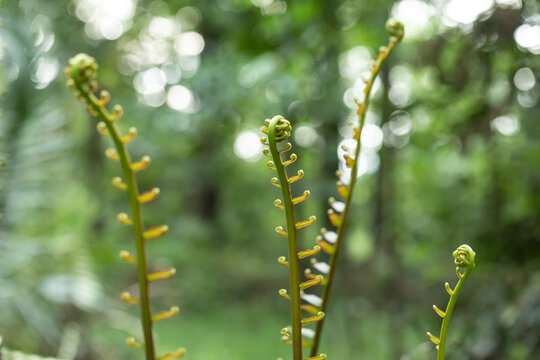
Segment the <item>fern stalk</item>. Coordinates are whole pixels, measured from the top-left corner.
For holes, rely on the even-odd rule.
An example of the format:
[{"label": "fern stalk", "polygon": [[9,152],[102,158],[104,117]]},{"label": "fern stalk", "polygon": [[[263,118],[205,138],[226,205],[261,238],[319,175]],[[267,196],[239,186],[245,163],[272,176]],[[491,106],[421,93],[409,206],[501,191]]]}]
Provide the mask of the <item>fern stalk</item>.
[{"label": "fern stalk", "polygon": [[155,360],[155,349],[152,330],[152,317],[149,298],[149,288],[146,253],[143,234],[144,230],[140,204],[138,200],[139,192],[136,178],[134,173],[130,166],[131,162],[129,154],[126,150],[125,144],[121,140],[117,128],[114,123],[104,120],[107,118],[105,112],[98,112],[100,119],[105,122],[116,147],[127,187],[127,191],[131,210],[131,218],[133,222],[133,232],[137,257],[137,271],[139,287],[139,298],[146,357],[147,360]]},{"label": "fern stalk", "polygon": [[[439,339],[428,331],[427,335],[432,342],[436,344],[437,354],[437,360],[444,360],[449,325],[452,314],[460,292],[467,279],[475,267],[475,258],[476,254],[470,246],[464,244],[459,247],[452,253],[455,260],[456,268],[456,273],[459,280],[454,289],[452,289],[448,283],[445,283],[445,287],[450,297],[450,298],[445,311],[440,310],[435,304],[433,308],[436,313],[443,318]],[[462,274],[460,268],[465,268],[465,270]]]},{"label": "fern stalk", "polygon": [[[362,102],[355,100],[358,106],[357,114],[359,119],[358,127],[354,129],[354,138],[356,141],[356,148],[354,153],[354,157],[349,157],[349,163],[347,164],[351,169],[348,189],[344,184],[338,183],[338,188],[346,189],[346,196],[344,196],[345,204],[339,223],[336,227],[337,237],[333,246],[328,245],[326,248],[331,248],[330,255],[329,268],[326,285],[324,286],[322,294],[322,303],[319,310],[326,313],[331,291],[335,276],[338,261],[342,246],[341,244],[345,233],[357,177],[358,167],[358,161],[360,156],[361,146],[361,137],[364,126],[372,88],[381,66],[391,52],[399,43],[403,37],[404,33],[403,24],[395,20],[388,20],[386,27],[390,35],[388,46],[381,47],[377,58],[370,72],[369,78],[365,81],[364,98]],[[315,356],[319,346],[324,323],[324,318],[317,323],[311,351],[311,356]]]},{"label": "fern stalk", "polygon": [[301,312],[300,305],[301,305],[300,290],[298,284],[300,283],[299,274],[299,261],[296,255],[298,252],[296,224],[291,193],[290,184],[277,147],[276,134],[277,118],[270,122],[268,129],[269,146],[273,159],[279,159],[279,161],[274,161],[281,187],[286,217],[288,240],[289,266],[289,279],[291,303],[291,318],[293,351],[293,360],[302,360]]},{"label": "fern stalk", "polygon": [[[299,260],[315,255],[320,251],[320,247],[316,245],[313,249],[298,252],[297,230],[313,224],[316,219],[312,215],[308,220],[297,222],[295,217],[294,206],[307,199],[311,195],[307,189],[302,195],[297,197],[292,196],[290,184],[302,178],[304,174],[302,170],[298,171],[296,176],[289,177],[285,168],[296,161],[297,155],[291,154],[288,160],[283,160],[281,154],[291,150],[292,146],[289,142],[280,148],[278,144],[286,140],[291,134],[292,128],[289,121],[278,115],[270,120],[266,120],[267,125],[261,129],[269,138],[260,138],[264,145],[268,145],[270,149],[265,149],[264,154],[273,158],[267,164],[269,168],[277,172],[278,176],[271,179],[272,184],[281,189],[283,200],[275,200],[274,205],[285,212],[286,222],[286,233],[281,225],[275,228],[276,232],[288,238],[288,248],[289,262],[282,256],[277,261],[289,268],[289,275],[290,295],[284,288],[279,291],[280,295],[291,301],[291,322],[290,335],[288,327],[281,330],[282,340],[292,344],[293,360],[303,360],[302,347],[307,344],[302,338],[302,327],[311,323],[319,321],[324,317],[324,313],[319,311],[313,316],[302,318],[302,290],[320,284],[324,281],[323,276],[315,276],[304,282],[300,282],[300,272]],[[325,353],[318,356],[312,357],[306,360],[321,360],[326,359]]]},{"label": "fern stalk", "polygon": [[120,256],[124,261],[137,264],[137,270],[139,289],[139,299],[135,299],[127,292],[122,293],[122,299],[126,302],[132,304],[139,304],[141,313],[141,320],[144,340],[144,344],[139,343],[132,337],[127,337],[126,344],[136,348],[144,348],[146,360],[160,360],[176,358],[181,358],[185,351],[182,347],[176,351],[156,357],[155,347],[152,328],[155,321],[170,318],[178,314],[178,307],[152,315],[150,306],[149,293],[149,282],[157,280],[165,279],[175,274],[174,267],[168,270],[149,273],[147,264],[145,242],[163,235],[167,232],[168,226],[162,225],[145,230],[141,210],[141,204],[154,200],[159,194],[159,189],[155,188],[150,191],[140,194],[135,173],[147,167],[151,160],[147,155],[137,162],[132,161],[125,145],[136,137],[136,128],[130,128],[127,135],[122,136],[114,121],[123,115],[123,109],[118,105],[114,105],[112,114],[105,108],[110,99],[110,94],[106,91],[101,91],[99,99],[94,93],[98,90],[97,77],[97,64],[93,58],[85,54],[80,54],[69,60],[71,66],[66,69],[66,73],[69,77],[68,86],[74,89],[78,97],[86,102],[88,111],[100,120],[97,127],[101,134],[111,136],[116,150],[108,149],[105,154],[110,158],[120,162],[125,181],[115,177],[112,182],[119,189],[127,191],[131,212],[131,218],[122,212],[118,216],[118,220],[127,225],[132,225],[136,252],[136,259],[126,251],[121,251]]}]

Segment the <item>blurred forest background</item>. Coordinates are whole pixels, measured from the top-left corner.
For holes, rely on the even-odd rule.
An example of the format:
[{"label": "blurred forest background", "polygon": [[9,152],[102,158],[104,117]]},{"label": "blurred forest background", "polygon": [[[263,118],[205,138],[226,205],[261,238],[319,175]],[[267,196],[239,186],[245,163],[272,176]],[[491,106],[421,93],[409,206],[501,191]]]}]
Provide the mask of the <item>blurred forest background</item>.
[{"label": "blurred forest background", "polygon": [[439,331],[441,319],[431,310],[432,303],[444,308],[448,299],[443,283],[456,283],[451,252],[465,242],[477,251],[477,268],[463,290],[450,326],[448,359],[540,359],[540,90],[540,4],[533,0],[215,0],[5,0],[0,3],[1,123],[0,155],[6,160],[0,175],[0,333],[7,348],[66,359],[141,359],[142,353],[123,344],[127,335],[139,335],[138,310],[121,303],[118,294],[135,286],[136,272],[118,259],[119,249],[133,250],[130,230],[116,222],[116,213],[127,210],[127,197],[109,184],[121,169],[102,155],[110,140],[97,134],[95,124],[65,85],[64,67],[71,56],[84,51],[100,62],[100,83],[125,110],[120,127],[137,126],[140,136],[129,146],[134,157],[150,154],[154,163],[138,176],[142,190],[159,185],[163,196],[143,209],[148,225],[169,224],[170,234],[149,244],[150,263],[157,268],[176,266],[176,278],[152,286],[155,310],[179,303],[181,316],[156,325],[158,345],[163,352],[186,346],[188,360],[289,358],[291,349],[280,341],[279,330],[289,323],[289,307],[276,291],[287,286],[287,274],[275,259],[286,252],[285,242],[272,229],[285,220],[271,203],[279,194],[268,182],[271,175],[260,156],[259,131],[264,119],[280,113],[293,122],[295,149],[306,175],[300,185],[313,193],[302,214],[318,216],[317,225],[301,233],[304,246],[312,246],[318,227],[326,225],[327,197],[336,195],[334,171],[341,166],[336,148],[352,136],[348,122],[355,119],[354,97],[362,94],[361,78],[388,37],[383,26],[390,15],[406,23],[406,37],[382,69],[365,129],[357,191],[342,262],[330,306],[321,350],[334,359],[435,359],[435,349],[424,334]]}]

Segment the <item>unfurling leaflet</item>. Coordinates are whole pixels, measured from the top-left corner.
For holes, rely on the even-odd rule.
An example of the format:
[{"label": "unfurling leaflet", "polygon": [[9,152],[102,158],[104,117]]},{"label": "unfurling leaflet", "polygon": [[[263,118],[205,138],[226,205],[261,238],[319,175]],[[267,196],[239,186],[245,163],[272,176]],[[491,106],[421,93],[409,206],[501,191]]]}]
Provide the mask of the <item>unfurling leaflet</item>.
[{"label": "unfurling leaflet", "polygon": [[127,192],[130,205],[130,215],[123,212],[118,214],[117,219],[123,224],[132,226],[136,252],[136,256],[131,255],[128,251],[124,250],[120,252],[121,259],[128,263],[136,264],[137,268],[139,288],[138,299],[127,292],[122,292],[121,299],[129,304],[136,304],[140,306],[144,341],[140,342],[133,337],[128,337],[125,342],[132,347],[144,349],[147,360],[181,358],[186,350],[182,349],[156,358],[152,329],[154,321],[170,318],[178,314],[178,307],[152,315],[150,310],[149,289],[149,282],[167,278],[176,273],[174,269],[149,273],[147,269],[145,242],[164,235],[169,228],[165,225],[156,226],[145,230],[141,210],[141,205],[156,199],[160,192],[157,187],[143,193],[139,192],[135,173],[148,167],[150,163],[150,156],[143,156],[140,161],[132,162],[126,146],[137,137],[137,130],[131,126],[125,135],[121,135],[119,129],[116,124],[116,120],[123,116],[123,108],[119,105],[114,105],[111,112],[106,108],[111,99],[110,93],[104,89],[97,95],[99,88],[97,77],[98,66],[95,59],[85,54],[78,54],[70,60],[65,72],[68,78],[67,85],[74,90],[76,97],[84,102],[89,113],[98,118],[97,131],[104,136],[110,136],[115,147],[106,150],[105,155],[110,159],[120,162],[124,178],[114,177],[111,183],[117,188]]},{"label": "unfurling leaflet", "polygon": [[456,268],[456,272],[458,279],[457,285],[452,289],[447,281],[445,285],[446,290],[450,296],[450,299],[444,312],[435,305],[432,306],[437,315],[443,318],[443,320],[439,338],[427,331],[427,335],[432,342],[436,345],[437,353],[437,360],[444,360],[449,323],[452,315],[453,310],[460,292],[465,282],[474,268],[475,268],[475,258],[476,254],[469,245],[464,244],[457,248],[453,253],[454,261],[457,266]]},{"label": "unfurling leaflet", "polygon": [[[339,170],[336,174],[341,181],[337,181],[337,192],[343,201],[336,202],[334,198],[329,199],[330,208],[327,213],[330,223],[335,227],[335,231],[321,231],[321,235],[317,239],[317,243],[325,253],[329,255],[328,274],[323,290],[320,311],[326,312],[327,307],[340,252],[342,240],[344,235],[357,177],[361,146],[361,137],[369,104],[372,87],[375,80],[383,63],[393,49],[397,46],[404,36],[404,25],[398,21],[391,19],[385,25],[390,36],[388,44],[380,48],[378,56],[372,67],[369,77],[365,81],[362,101],[355,99],[357,106],[358,125],[353,127],[353,138],[356,142],[355,149],[344,148],[344,158],[346,165],[350,170],[350,174],[346,182],[343,178],[343,174]],[[311,350],[311,356],[316,356],[318,349],[325,319],[321,319],[317,324]]]},{"label": "unfurling leaflet", "polygon": [[[311,346],[310,342],[303,339],[303,335],[306,335],[313,331],[302,327],[311,323],[319,321],[324,317],[324,312],[316,311],[314,316],[311,310],[312,304],[302,305],[303,290],[316,285],[322,284],[325,280],[322,275],[308,277],[306,281],[300,282],[299,260],[315,255],[322,249],[316,244],[313,249],[298,251],[297,231],[316,222],[314,215],[303,221],[297,221],[294,209],[296,205],[301,203],[310,197],[310,190],[306,190],[300,195],[293,198],[290,184],[303,178],[305,172],[298,170],[294,176],[288,176],[286,168],[295,162],[299,158],[294,154],[286,155],[293,147],[287,140],[291,136],[292,128],[290,122],[279,115],[266,120],[266,125],[261,128],[262,132],[268,137],[261,137],[261,142],[269,147],[263,150],[264,155],[271,156],[272,160],[267,162],[267,166],[278,174],[269,181],[281,191],[282,199],[276,199],[273,204],[279,209],[285,211],[286,229],[282,226],[278,226],[274,229],[278,234],[288,238],[288,257],[280,256],[277,260],[289,269],[289,285],[290,295],[286,289],[279,290],[279,294],[291,303],[291,326],[281,330],[282,341],[292,344],[293,360],[303,360],[302,353],[302,346]],[[326,355],[322,354],[308,359],[326,359]],[[310,316],[302,319],[302,310],[308,312]]]}]

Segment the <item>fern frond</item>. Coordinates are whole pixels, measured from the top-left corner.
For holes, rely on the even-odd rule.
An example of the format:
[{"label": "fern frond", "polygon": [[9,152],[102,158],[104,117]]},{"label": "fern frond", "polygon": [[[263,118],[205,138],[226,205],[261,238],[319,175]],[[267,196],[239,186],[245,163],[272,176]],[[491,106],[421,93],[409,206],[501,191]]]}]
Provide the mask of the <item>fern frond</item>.
[{"label": "fern frond", "polygon": [[163,280],[173,276],[176,272],[176,268],[171,268],[166,270],[160,271],[156,271],[148,274],[147,277],[148,282]]},{"label": "fern frond", "polygon": [[168,226],[166,225],[159,225],[148,229],[144,231],[143,236],[146,241],[148,241],[162,236],[168,232]]},{"label": "fern frond", "polygon": [[176,351],[167,353],[157,358],[157,360],[161,360],[176,359],[182,358],[185,354],[186,350],[183,348],[181,348]]},{"label": "fern frond", "polygon": [[281,256],[279,257],[278,258],[278,263],[279,261],[282,265],[289,266],[289,262],[287,261],[285,256]]},{"label": "fern frond", "polygon": [[320,321],[325,317],[325,313],[321,311],[319,311],[316,315],[303,319],[302,320],[302,326],[304,326],[314,322]]},{"label": "fern frond", "polygon": [[[475,268],[475,258],[476,254],[469,245],[464,244],[457,248],[453,253],[454,261],[457,266],[456,271],[459,281],[453,290],[447,281],[445,287],[450,296],[450,298],[445,311],[441,310],[436,305],[432,305],[434,310],[443,320],[439,338],[427,331],[427,335],[436,346],[437,352],[437,360],[444,360],[449,323],[460,292],[465,282],[474,268]],[[461,269],[465,269],[462,274]]]},{"label": "fern frond", "polygon": [[177,316],[179,313],[179,307],[175,306],[174,306],[169,309],[170,310],[162,311],[152,316],[152,319],[154,322],[162,320],[171,318]]},{"label": "fern frond", "polygon": [[[156,360],[152,328],[153,322],[159,320],[175,316],[178,312],[178,307],[173,307],[168,311],[162,312],[152,316],[150,309],[149,290],[149,282],[165,279],[175,274],[174,269],[149,273],[147,269],[145,241],[157,238],[165,234],[169,230],[166,225],[155,226],[145,230],[141,210],[141,205],[156,199],[160,193],[159,187],[143,193],[139,192],[135,173],[143,170],[149,166],[151,161],[149,156],[144,156],[138,161],[133,162],[125,146],[137,137],[137,131],[134,127],[130,127],[126,134],[122,135],[115,122],[124,115],[121,105],[114,105],[111,112],[106,108],[111,99],[109,91],[103,90],[96,96],[99,89],[97,78],[98,65],[95,59],[85,54],[79,54],[68,61],[70,65],[65,71],[68,78],[67,85],[75,91],[76,96],[84,102],[89,113],[98,118],[97,131],[104,136],[110,136],[115,147],[107,149],[105,155],[110,159],[120,162],[124,178],[114,177],[111,183],[117,188],[127,192],[131,210],[131,215],[122,212],[118,214],[117,219],[123,224],[132,226],[136,251],[136,258],[124,250],[120,252],[120,256],[124,261],[137,265],[139,288],[139,299],[135,299],[131,294],[124,292],[121,297],[127,303],[140,304],[144,343],[138,342],[132,337],[128,337],[127,344],[136,348],[144,348],[147,360]],[[184,354],[179,352],[167,354],[157,359],[179,358]]]},{"label": "fern frond", "polygon": [[303,251],[298,252],[298,258],[301,259],[311,256],[312,256],[320,252],[321,248],[319,247],[321,246],[315,245],[313,249],[310,249]]},{"label": "fern frond", "polygon": [[144,204],[154,200],[158,197],[160,193],[160,189],[156,187],[148,191],[143,193],[139,195],[137,199],[140,204]]},{"label": "fern frond", "polygon": [[267,125],[260,128],[267,137],[261,138],[261,142],[270,147],[263,150],[263,154],[272,156],[272,160],[267,162],[268,167],[277,172],[277,177],[271,178],[271,183],[280,189],[282,194],[282,200],[278,199],[274,201],[274,205],[286,213],[286,230],[281,226],[276,226],[275,231],[288,239],[288,260],[283,256],[279,257],[278,261],[289,268],[289,277],[290,295],[285,288],[280,290],[279,294],[286,299],[291,301],[291,329],[282,329],[282,340],[293,345],[293,360],[303,360],[302,353],[302,346],[311,346],[310,342],[303,340],[302,333],[302,326],[322,319],[324,313],[316,311],[314,316],[305,319],[301,318],[301,310],[311,310],[312,304],[307,307],[301,305],[302,295],[302,290],[322,283],[325,279],[321,274],[300,283],[299,260],[316,254],[322,249],[317,245],[312,249],[298,252],[297,231],[314,223],[316,219],[313,215],[307,220],[297,222],[294,210],[294,206],[308,199],[310,195],[309,190],[305,190],[302,195],[293,197],[291,193],[291,184],[301,179],[304,175],[303,170],[298,170],[295,176],[288,177],[286,167],[294,163],[298,158],[296,154],[290,154],[285,161],[281,155],[291,150],[292,146],[289,142],[283,143],[291,134],[292,128],[289,121],[279,115],[265,121]]},{"label": "fern frond", "polygon": [[127,303],[130,304],[137,304],[140,302],[132,296],[129,292],[123,292],[121,295],[121,299]]},{"label": "fern frond", "polygon": [[119,254],[120,258],[126,262],[130,263],[135,264],[137,263],[136,259],[127,251],[125,250],[121,250]]},{"label": "fern frond", "polygon": [[324,354],[317,355],[319,356],[314,356],[307,359],[305,360],[323,360],[327,359],[327,355],[323,353]]},{"label": "fern frond", "polygon": [[[403,37],[404,33],[403,24],[395,20],[389,20],[387,23],[387,29],[390,35],[388,46],[381,47],[377,58],[371,70],[369,78],[365,81],[364,98],[362,102],[355,100],[358,105],[357,113],[359,120],[358,126],[353,128],[353,139],[356,140],[356,146],[354,150],[354,154],[348,154],[349,149],[345,149],[344,159],[347,167],[351,169],[350,174],[349,185],[345,185],[341,180],[337,182],[337,192],[344,202],[340,202],[339,206],[334,206],[336,200],[331,197],[330,202],[331,207],[327,212],[330,222],[337,229],[332,233],[337,235],[333,241],[329,241],[325,235],[317,237],[317,243],[326,253],[330,255],[329,265],[329,269],[322,296],[322,303],[320,307],[320,311],[325,312],[327,308],[331,288],[336,270],[340,252],[342,239],[343,239],[350,208],[358,171],[358,159],[360,158],[361,142],[361,135],[365,123],[366,111],[369,104],[372,87],[381,65],[388,56],[392,50],[396,47]],[[324,317],[317,324],[311,350],[311,356],[315,357],[318,351],[321,336],[324,322]],[[336,174],[339,180],[343,175],[339,171]]]}]

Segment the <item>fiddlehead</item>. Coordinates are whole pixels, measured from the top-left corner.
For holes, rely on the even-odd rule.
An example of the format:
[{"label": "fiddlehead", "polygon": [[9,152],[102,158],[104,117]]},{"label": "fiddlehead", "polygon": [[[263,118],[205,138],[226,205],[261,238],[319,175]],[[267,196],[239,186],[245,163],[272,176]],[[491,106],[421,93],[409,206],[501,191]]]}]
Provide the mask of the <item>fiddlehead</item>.
[{"label": "fiddlehead", "polygon": [[[312,263],[315,270],[327,276],[327,280],[317,307],[319,311],[326,312],[332,285],[335,274],[350,209],[358,171],[358,160],[360,156],[362,131],[365,123],[366,114],[374,81],[378,74],[381,66],[390,53],[399,43],[404,35],[404,25],[396,20],[390,19],[385,25],[390,36],[388,45],[381,47],[377,58],[372,67],[369,78],[365,80],[364,95],[363,101],[355,100],[358,106],[357,115],[359,120],[358,125],[354,127],[353,137],[356,142],[356,149],[344,148],[344,158],[347,167],[351,169],[348,185],[341,181],[337,181],[337,192],[343,201],[339,201],[332,197],[329,200],[330,208],[327,212],[330,223],[334,226],[334,230],[321,229],[321,233],[316,240],[318,245],[330,256],[329,263],[323,262],[318,262],[314,259]],[[311,355],[317,354],[324,323],[324,318],[316,326]],[[342,175],[338,170],[337,175],[340,179]]]},{"label": "fiddlehead", "polygon": [[150,164],[150,158],[146,156],[142,157],[140,161],[132,161],[125,145],[136,137],[137,133],[136,128],[130,128],[127,134],[122,136],[115,122],[119,118],[124,114],[121,105],[115,105],[110,113],[106,106],[110,100],[110,94],[103,89],[98,98],[95,94],[99,89],[97,78],[98,65],[95,59],[85,54],[80,54],[69,60],[70,66],[65,69],[68,80],[67,85],[74,90],[77,97],[85,102],[88,112],[100,120],[97,125],[98,132],[103,135],[110,136],[116,148],[107,149],[105,153],[108,158],[120,162],[124,179],[118,177],[112,178],[112,184],[117,188],[127,192],[131,210],[131,216],[125,213],[119,213],[117,218],[123,224],[133,227],[133,231],[136,253],[136,257],[124,250],[119,253],[122,260],[137,265],[139,289],[139,298],[137,299],[127,292],[122,293],[121,299],[130,304],[139,304],[141,312],[141,319],[144,337],[144,342],[140,343],[131,336],[126,339],[127,344],[135,348],[144,348],[147,360],[162,360],[182,357],[186,350],[182,349],[156,357],[155,352],[152,328],[154,322],[172,317],[178,314],[179,309],[173,305],[170,310],[151,315],[149,296],[149,282],[165,279],[175,274],[175,268],[148,273],[147,266],[145,242],[165,234],[169,228],[165,225],[157,226],[145,230],[141,210],[141,205],[157,198],[160,192],[158,188],[140,194],[136,179],[135,173],[144,169]]},{"label": "fiddlehead", "polygon": [[[445,283],[445,287],[450,297],[450,298],[445,311],[443,311],[433,304],[433,308],[436,313],[444,319],[441,328],[440,335],[438,338],[427,331],[427,335],[432,342],[436,344],[437,354],[437,360],[444,360],[444,359],[448,329],[453,310],[460,292],[465,282],[474,268],[475,268],[475,253],[471,247],[464,244],[457,248],[453,253],[454,261],[457,266],[456,269],[456,273],[459,280],[454,289],[451,288],[448,282]],[[460,271],[464,268],[464,272]]]},{"label": "fiddlehead", "polygon": [[[276,172],[278,176],[271,178],[271,183],[280,189],[282,194],[282,200],[278,199],[274,201],[274,205],[285,212],[286,218],[286,229],[279,225],[274,229],[278,234],[288,238],[288,259],[283,256],[278,258],[279,263],[289,268],[289,283],[290,295],[285,288],[280,290],[279,294],[291,302],[291,327],[282,329],[282,340],[293,345],[293,360],[303,360],[302,353],[302,346],[310,346],[309,342],[303,340],[303,334],[308,334],[310,331],[301,327],[320,321],[324,318],[324,311],[313,311],[313,306],[309,304],[301,305],[302,299],[310,301],[304,297],[303,290],[322,283],[326,280],[322,275],[308,276],[306,281],[300,282],[299,265],[299,260],[317,254],[320,250],[319,246],[303,251],[298,251],[297,230],[312,224],[317,219],[313,216],[304,221],[296,221],[294,206],[306,200],[311,194],[307,189],[301,196],[292,197],[290,184],[302,178],[304,174],[302,170],[297,171],[297,175],[289,177],[285,168],[297,160],[296,154],[290,154],[285,160],[281,156],[292,149],[292,145],[286,141],[291,134],[291,125],[289,121],[278,115],[266,121],[267,126],[263,126],[261,130],[267,137],[261,138],[262,143],[269,146],[262,152],[273,159],[266,164],[270,169]],[[326,359],[325,353],[308,358],[312,360]],[[311,316],[302,319],[301,310],[308,312]]]}]

